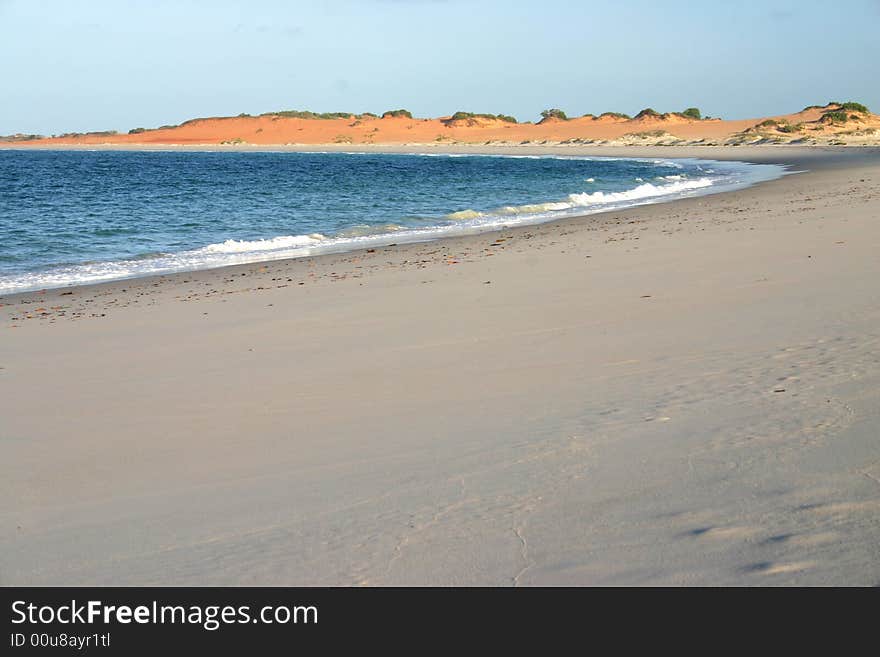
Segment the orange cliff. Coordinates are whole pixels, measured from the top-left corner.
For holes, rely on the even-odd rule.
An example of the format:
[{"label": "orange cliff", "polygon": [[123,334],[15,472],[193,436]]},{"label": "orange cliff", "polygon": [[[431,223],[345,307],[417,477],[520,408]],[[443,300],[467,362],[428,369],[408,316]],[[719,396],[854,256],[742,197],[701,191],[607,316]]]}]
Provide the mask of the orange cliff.
[{"label": "orange cliff", "polygon": [[48,138],[31,135],[16,135],[0,139],[6,145],[48,146],[87,145],[307,145],[326,144],[531,143],[656,144],[663,145],[698,144],[707,145],[768,143],[880,144],[880,117],[869,112],[845,109],[838,102],[822,106],[813,106],[796,113],[765,118],[737,120],[697,119],[677,113],[660,114],[651,110],[644,110],[633,118],[607,113],[598,117],[590,115],[569,119],[549,116],[538,123],[517,123],[508,117],[466,114],[430,119],[401,116],[348,115],[341,118],[302,118],[283,113],[247,116],[194,119],[177,126],[133,130],[129,134],[105,133],[71,134]]}]

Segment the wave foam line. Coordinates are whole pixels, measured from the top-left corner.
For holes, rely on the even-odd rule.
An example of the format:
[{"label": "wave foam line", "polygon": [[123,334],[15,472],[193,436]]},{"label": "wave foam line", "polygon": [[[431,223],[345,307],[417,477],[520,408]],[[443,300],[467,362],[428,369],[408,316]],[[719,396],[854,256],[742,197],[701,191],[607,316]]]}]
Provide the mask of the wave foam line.
[{"label": "wave foam line", "polygon": [[325,236],[319,233],[315,233],[307,235],[281,236],[272,238],[247,241],[230,239],[220,243],[211,244],[194,251],[194,253],[215,254],[249,253],[254,252],[272,251],[310,246],[317,244],[325,240]]},{"label": "wave foam line", "polygon": [[480,212],[470,209],[459,211],[446,215],[446,219],[456,221],[465,221],[494,216],[533,215],[566,211],[618,203],[623,203],[668,195],[680,194],[689,191],[708,187],[714,184],[708,177],[695,180],[675,180],[676,176],[668,178],[676,181],[663,185],[656,185],[646,182],[632,189],[619,192],[609,192],[597,191],[571,194],[563,201],[515,206],[506,206],[496,210],[487,212]]}]

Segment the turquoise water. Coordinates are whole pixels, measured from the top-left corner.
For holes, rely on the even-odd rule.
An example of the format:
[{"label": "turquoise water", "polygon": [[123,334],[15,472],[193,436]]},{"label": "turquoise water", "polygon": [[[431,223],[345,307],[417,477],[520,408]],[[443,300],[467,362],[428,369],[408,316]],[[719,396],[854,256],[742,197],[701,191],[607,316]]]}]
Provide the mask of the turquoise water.
[{"label": "turquoise water", "polygon": [[625,159],[570,157],[238,152],[133,152],[33,151],[0,149],[0,293],[5,293],[353,249],[526,224],[737,188],[784,174],[779,166],[700,160]]}]

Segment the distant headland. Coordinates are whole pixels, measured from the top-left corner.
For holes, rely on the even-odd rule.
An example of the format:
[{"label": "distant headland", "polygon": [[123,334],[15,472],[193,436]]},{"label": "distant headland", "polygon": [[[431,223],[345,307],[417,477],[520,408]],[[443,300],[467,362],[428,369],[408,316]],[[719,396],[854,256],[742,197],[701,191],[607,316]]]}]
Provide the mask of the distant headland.
[{"label": "distant headland", "polygon": [[165,125],[155,128],[136,127],[125,133],[106,131],[52,135],[18,134],[0,137],[0,144],[30,146],[109,145],[230,145],[401,144],[445,143],[484,144],[702,145],[806,144],[831,145],[880,145],[880,117],[859,102],[834,102],[823,105],[812,105],[792,114],[737,120],[726,120],[705,116],[695,107],[663,114],[649,107],[632,116],[617,111],[570,117],[561,109],[553,108],[544,110],[539,121],[521,123],[511,115],[458,111],[451,115],[437,118],[416,118],[406,109],[389,110],[382,114],[337,112],[323,113],[295,110],[269,112],[258,115],[240,114],[236,116],[196,118],[177,125]]}]

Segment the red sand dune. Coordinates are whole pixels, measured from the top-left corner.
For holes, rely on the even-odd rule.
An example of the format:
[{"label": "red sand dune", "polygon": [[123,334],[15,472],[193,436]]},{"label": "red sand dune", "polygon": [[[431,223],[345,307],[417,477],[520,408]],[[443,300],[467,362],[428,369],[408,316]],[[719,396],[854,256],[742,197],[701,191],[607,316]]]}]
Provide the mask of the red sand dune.
[{"label": "red sand dune", "polygon": [[609,116],[595,117],[587,116],[564,120],[550,118],[537,123],[512,123],[498,119],[477,117],[453,120],[448,117],[430,119],[364,116],[332,119],[294,118],[278,115],[205,118],[192,120],[175,127],[140,131],[135,134],[91,133],[39,139],[7,138],[3,141],[32,145],[109,144],[164,144],[173,145],[244,144],[264,145],[361,144],[526,142],[592,140],[652,143],[674,140],[699,141],[721,143],[732,139],[750,141],[761,139],[780,142],[797,140],[818,141],[876,142],[880,131],[880,117],[873,114],[853,114],[844,123],[836,124],[821,120],[824,114],[839,107],[832,104],[823,107],[814,107],[797,113],[772,117],[779,125],[760,126],[767,118],[737,120],[693,119],[676,114],[645,115],[630,119]]}]

